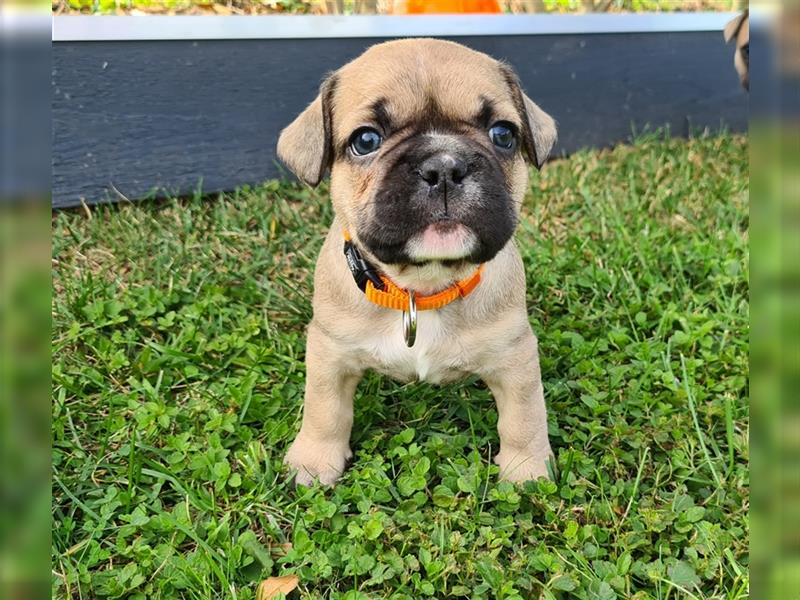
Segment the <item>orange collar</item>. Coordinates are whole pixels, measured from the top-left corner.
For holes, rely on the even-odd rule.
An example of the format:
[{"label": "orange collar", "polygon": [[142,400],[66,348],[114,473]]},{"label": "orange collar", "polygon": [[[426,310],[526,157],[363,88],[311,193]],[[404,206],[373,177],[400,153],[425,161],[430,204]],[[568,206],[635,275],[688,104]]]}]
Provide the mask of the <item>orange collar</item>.
[{"label": "orange collar", "polygon": [[[386,308],[403,311],[408,311],[410,307],[409,292],[399,287],[382,273],[378,273],[372,265],[362,257],[360,253],[353,243],[348,232],[344,230],[344,237],[345,241],[344,252],[347,258],[348,265],[359,287],[364,292],[367,299],[374,304]],[[449,287],[437,293],[429,295],[414,295],[416,307],[419,311],[440,309],[458,299],[468,295],[479,285],[484,264],[480,264],[472,274]]]}]

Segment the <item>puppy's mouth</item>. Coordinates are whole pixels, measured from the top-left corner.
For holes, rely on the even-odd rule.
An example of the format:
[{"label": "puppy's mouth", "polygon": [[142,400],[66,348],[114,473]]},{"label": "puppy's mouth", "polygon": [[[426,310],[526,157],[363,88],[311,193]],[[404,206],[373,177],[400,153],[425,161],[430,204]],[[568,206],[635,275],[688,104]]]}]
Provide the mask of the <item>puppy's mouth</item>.
[{"label": "puppy's mouth", "polygon": [[412,236],[406,244],[405,251],[411,262],[416,264],[437,261],[451,263],[465,259],[473,254],[478,244],[478,239],[474,232],[463,224],[448,219],[438,221],[429,225],[422,231]]}]

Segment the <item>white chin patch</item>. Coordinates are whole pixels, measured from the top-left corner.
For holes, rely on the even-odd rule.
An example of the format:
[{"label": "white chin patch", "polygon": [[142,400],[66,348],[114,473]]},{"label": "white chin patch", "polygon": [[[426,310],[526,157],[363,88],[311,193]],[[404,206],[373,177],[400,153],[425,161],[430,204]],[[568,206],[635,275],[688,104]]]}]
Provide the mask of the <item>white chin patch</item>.
[{"label": "white chin patch", "polygon": [[413,236],[406,244],[406,252],[413,261],[450,260],[465,258],[471,254],[477,243],[476,235],[468,228],[460,224],[431,224],[422,232]]}]

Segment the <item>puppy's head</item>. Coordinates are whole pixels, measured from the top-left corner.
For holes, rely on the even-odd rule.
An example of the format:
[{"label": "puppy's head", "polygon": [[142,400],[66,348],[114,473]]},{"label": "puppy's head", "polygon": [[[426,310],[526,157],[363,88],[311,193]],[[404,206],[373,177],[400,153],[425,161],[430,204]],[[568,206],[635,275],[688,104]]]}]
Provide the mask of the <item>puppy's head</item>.
[{"label": "puppy's head", "polygon": [[729,22],[724,29],[724,36],[727,44],[734,40],[736,47],[734,58],[734,63],[742,85],[745,89],[749,91],[749,9],[745,11]]},{"label": "puppy's head", "polygon": [[315,186],[329,167],[331,171],[331,193],[336,213],[362,248],[378,261],[390,266],[439,262],[447,266],[484,262],[495,256],[511,238],[527,183],[527,161],[541,167],[556,141],[555,121],[523,94],[513,70],[486,55],[451,42],[428,39],[411,39],[378,44],[328,77],[322,85],[319,96],[280,135],[277,154],[297,176]]}]

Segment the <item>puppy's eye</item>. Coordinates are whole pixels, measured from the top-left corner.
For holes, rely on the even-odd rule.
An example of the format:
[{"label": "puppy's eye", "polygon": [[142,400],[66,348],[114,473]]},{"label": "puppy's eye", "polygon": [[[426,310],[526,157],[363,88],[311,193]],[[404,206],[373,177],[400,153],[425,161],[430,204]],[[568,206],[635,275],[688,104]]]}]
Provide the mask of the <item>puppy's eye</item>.
[{"label": "puppy's eye", "polygon": [[515,135],[513,127],[511,124],[504,122],[498,122],[489,129],[489,137],[494,145],[504,149],[509,149],[513,148],[515,141]]},{"label": "puppy's eye", "polygon": [[376,151],[380,146],[382,142],[382,137],[379,132],[371,128],[364,127],[357,130],[352,134],[350,141],[350,148],[355,155],[361,156],[369,154]]}]

